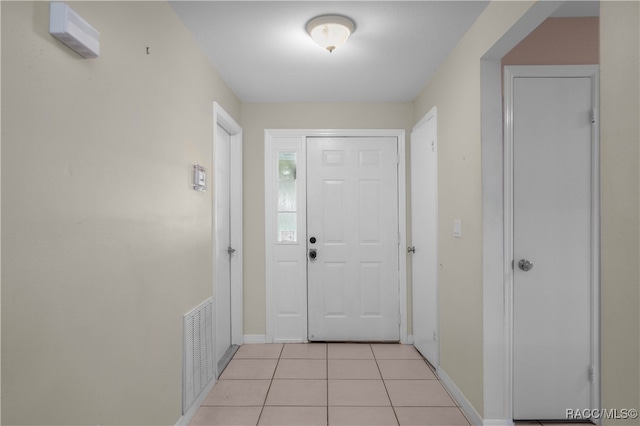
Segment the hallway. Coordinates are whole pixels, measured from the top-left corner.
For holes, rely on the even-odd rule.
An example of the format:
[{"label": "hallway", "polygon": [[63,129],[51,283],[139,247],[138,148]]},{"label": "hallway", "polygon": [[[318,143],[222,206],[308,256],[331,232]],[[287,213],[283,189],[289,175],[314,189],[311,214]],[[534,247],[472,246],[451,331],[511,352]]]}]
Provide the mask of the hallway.
[{"label": "hallway", "polygon": [[[539,406],[536,396],[590,396],[577,407],[563,401],[559,414],[515,414],[515,418],[568,418],[566,410],[639,410],[640,400],[640,1],[321,1],[88,1],[66,2],[100,48],[99,57],[86,59],[52,34],[50,1],[0,1],[2,46],[1,151],[1,335],[0,408],[2,425],[404,424],[513,426],[514,406]],[[544,167],[505,142],[514,102],[505,92],[505,68],[597,66],[599,78],[592,81],[592,103],[566,120],[571,130],[591,128],[590,179],[581,189],[592,193],[588,209],[559,210],[555,202],[537,202],[528,210],[518,200],[532,195],[513,185],[526,170],[547,172],[546,164],[575,164],[576,157],[545,156]],[[359,233],[358,242],[399,251],[393,310],[398,312],[399,338],[311,336],[309,324],[309,281],[310,243],[318,247],[341,236]],[[328,208],[326,221],[336,232],[317,234],[307,208],[308,137],[340,138],[365,132],[369,138],[394,135],[405,143],[395,154],[397,195],[385,196],[379,178],[361,181],[362,190],[398,208],[390,243],[374,245],[379,231],[371,221],[340,229],[341,210]],[[588,361],[572,362],[588,392],[561,391],[535,374],[560,364],[551,359],[562,350],[555,342],[527,352],[528,335],[551,337],[537,319],[553,323],[548,302],[561,306],[559,295],[573,294],[563,285],[536,294],[549,296],[542,306],[522,292],[539,287],[513,284],[538,277],[552,263],[571,278],[588,275],[590,293],[579,306],[591,310],[590,332],[571,333],[571,339],[590,344]],[[427,219],[412,212],[426,183],[410,174],[418,169],[412,135],[430,111],[437,112],[431,151],[435,161],[435,223],[428,247],[435,256],[436,297],[420,297],[421,274],[412,271],[428,248],[414,233]],[[542,247],[520,249],[520,220],[512,218],[513,205],[537,217],[573,217],[590,228],[579,250],[591,267],[577,268]],[[309,22],[324,13],[348,15],[356,25],[349,44],[332,53],[316,45],[306,30]],[[218,124],[240,143],[230,143],[234,177],[228,188],[231,223],[226,228],[218,188],[227,158],[222,152]],[[377,260],[362,262],[358,277],[347,277],[345,259],[357,256],[346,247],[336,259],[331,288],[354,278],[380,283]],[[424,341],[437,346],[431,368],[410,345],[301,343],[317,337],[326,341],[399,341],[425,349]],[[379,212],[362,199],[347,197],[339,176],[326,195],[344,201],[343,212]],[[217,349],[245,343],[225,373],[213,380]],[[388,297],[369,290],[367,300],[360,299],[363,314],[374,318]],[[529,232],[530,239],[558,248],[557,237],[575,242],[572,232],[560,227],[562,234]],[[356,298],[334,292],[330,312],[336,319]],[[514,399],[515,362],[532,380],[517,382],[534,396]],[[197,341],[185,316],[201,305],[200,330]],[[231,284],[216,261],[214,253],[231,254]],[[363,168],[390,158],[367,152],[357,159]],[[545,111],[566,97],[551,89],[549,101],[531,110]],[[209,363],[192,377],[190,350]],[[464,17],[467,27],[452,35],[450,22]],[[554,130],[527,115],[532,130]],[[528,303],[531,321],[523,324],[522,300]],[[202,43],[218,46],[225,52],[208,54]],[[437,57],[425,53],[430,46],[441,48],[449,44]],[[628,425],[630,421],[606,419],[604,425]],[[339,155],[327,155],[326,164],[340,164]],[[216,319],[230,310],[231,326]],[[558,200],[567,201],[577,194],[567,189]],[[233,121],[240,129],[234,136],[226,126]],[[575,175],[565,170],[562,181],[573,182]],[[591,13],[575,10],[584,4],[593,6]],[[315,252],[318,266],[326,252]],[[179,11],[189,9],[189,23]],[[567,377],[560,367],[556,381]]]},{"label": "hallway", "polygon": [[279,344],[245,345],[240,348],[193,419],[190,425],[445,425],[470,425],[466,419],[428,365],[413,346],[392,344],[337,344],[311,343],[307,344]]}]

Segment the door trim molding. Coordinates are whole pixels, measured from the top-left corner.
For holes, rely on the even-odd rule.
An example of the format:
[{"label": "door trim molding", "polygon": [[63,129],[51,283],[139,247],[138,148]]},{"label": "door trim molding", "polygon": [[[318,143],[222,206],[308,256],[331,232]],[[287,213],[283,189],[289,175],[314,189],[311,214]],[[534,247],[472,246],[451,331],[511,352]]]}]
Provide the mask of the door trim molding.
[{"label": "door trim molding", "polygon": [[503,212],[504,222],[504,250],[503,265],[506,330],[504,345],[507,351],[507,371],[506,394],[509,405],[509,411],[513,417],[513,277],[513,192],[513,111],[514,79],[520,77],[554,77],[591,78],[592,104],[594,122],[591,128],[591,151],[592,156],[591,169],[591,327],[591,359],[594,369],[591,399],[591,408],[597,409],[601,407],[600,394],[600,242],[600,220],[599,207],[600,203],[599,162],[599,65],[515,65],[504,67],[504,191],[504,208]]},{"label": "door trim molding", "polygon": [[[230,134],[230,154],[231,158],[230,171],[230,214],[233,219],[230,224],[231,244],[236,251],[231,258],[231,345],[243,345],[243,213],[243,196],[242,192],[243,184],[243,172],[242,168],[243,162],[243,131],[239,124],[216,102],[213,102],[213,136],[212,165],[215,165],[217,144],[216,143],[218,124]],[[218,194],[214,192],[213,196],[212,251],[214,258],[214,269],[213,273],[214,281],[214,300],[217,301],[215,286],[216,242],[217,236],[215,232],[216,227],[215,216]]]},{"label": "door trim molding", "polygon": [[[276,219],[272,201],[267,195],[272,192],[274,174],[272,158],[275,153],[274,138],[285,138],[298,141],[304,150],[306,137],[396,137],[398,141],[398,196],[399,258],[398,270],[399,288],[400,343],[408,344],[407,315],[408,302],[407,297],[407,274],[406,251],[401,248],[406,247],[407,236],[406,227],[406,162],[405,129],[265,129],[265,255],[266,277],[266,343],[300,341],[307,342],[307,318],[305,305],[304,324],[304,335],[292,336],[279,336],[275,326],[274,274],[273,261],[274,234],[271,230]],[[306,185],[303,192],[306,199]],[[306,302],[306,285],[304,291]],[[306,228],[305,235],[300,237],[306,239]]]}]

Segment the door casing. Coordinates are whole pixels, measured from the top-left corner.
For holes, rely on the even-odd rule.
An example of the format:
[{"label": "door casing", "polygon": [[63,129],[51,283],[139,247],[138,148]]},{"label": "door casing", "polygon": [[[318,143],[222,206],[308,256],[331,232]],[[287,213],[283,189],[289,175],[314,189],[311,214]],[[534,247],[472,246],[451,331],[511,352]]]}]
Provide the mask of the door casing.
[{"label": "door casing", "polygon": [[[216,138],[218,125],[230,134],[230,156],[231,160],[230,169],[230,199],[229,204],[231,220],[230,224],[231,246],[236,250],[231,259],[231,345],[243,345],[243,259],[242,236],[242,147],[242,129],[235,121],[218,103],[214,101],[213,108],[213,155],[212,164],[216,164]],[[216,226],[215,222],[212,225],[212,253],[216,254],[216,242],[218,237],[215,232]],[[217,193],[213,193],[213,220],[215,220],[216,207],[219,202]],[[215,291],[216,284],[214,279],[213,288],[215,304],[219,303]],[[218,259],[213,259],[214,270],[211,276],[215,277],[215,265]],[[217,371],[216,378],[221,373]]]},{"label": "door casing", "polygon": [[600,203],[599,160],[599,67],[595,65],[566,65],[560,66],[538,65],[536,66],[506,66],[504,74],[504,210],[504,255],[503,259],[505,315],[507,332],[505,336],[507,353],[507,382],[505,388],[510,413],[512,417],[513,395],[513,288],[514,276],[513,227],[514,213],[513,190],[514,186],[513,153],[513,114],[514,78],[519,77],[588,77],[592,80],[593,123],[592,127],[591,202],[591,239],[592,243],[591,264],[592,270],[591,295],[591,324],[592,334],[591,357],[594,368],[591,400],[593,409],[600,408],[600,273],[600,225],[599,207]]},{"label": "door casing", "polygon": [[[277,174],[275,156],[280,147],[297,150],[302,158],[306,158],[306,138],[311,137],[376,137],[385,136],[396,137],[398,141],[398,208],[399,248],[406,247],[406,182],[405,159],[405,130],[400,129],[265,129],[265,255],[266,277],[266,333],[264,341],[268,343],[297,342],[307,342],[307,299],[306,280],[299,285],[300,301],[295,314],[286,317],[287,325],[283,326],[276,312],[276,293],[274,255],[276,244],[274,231],[276,223],[276,178]],[[410,343],[407,331],[407,292],[406,249],[399,251],[399,287],[400,343]],[[306,243],[296,250],[297,261],[306,261]],[[306,226],[299,229],[299,240],[306,242]],[[304,187],[301,199],[306,199],[306,187]],[[300,175],[307,173],[298,168]]]}]

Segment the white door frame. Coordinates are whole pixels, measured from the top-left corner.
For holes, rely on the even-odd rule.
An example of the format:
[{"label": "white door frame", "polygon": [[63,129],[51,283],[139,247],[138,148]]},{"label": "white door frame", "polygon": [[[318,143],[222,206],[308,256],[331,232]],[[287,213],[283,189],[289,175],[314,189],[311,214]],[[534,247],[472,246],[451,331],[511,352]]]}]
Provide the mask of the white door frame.
[{"label": "white door frame", "polygon": [[[276,171],[273,157],[278,149],[278,140],[285,140],[289,143],[297,143],[300,147],[300,152],[306,153],[306,137],[379,137],[383,136],[396,137],[398,141],[398,215],[399,237],[399,289],[400,343],[408,343],[407,322],[407,290],[406,241],[406,189],[405,130],[400,129],[265,129],[265,252],[266,274],[266,334],[265,339],[267,343],[282,342],[307,342],[307,323],[306,306],[299,306],[300,320],[305,322],[295,329],[302,330],[295,337],[290,334],[284,336],[279,333],[275,309],[274,292],[274,275],[273,254],[275,242],[275,232],[272,232],[277,220],[274,207],[275,197],[270,196],[274,193]],[[300,235],[299,240],[306,241],[306,227],[299,230]],[[302,298],[306,304],[306,282],[303,282]],[[306,242],[302,247],[306,259]],[[303,190],[304,199],[306,199],[306,185]]]},{"label": "white door frame", "polygon": [[[591,290],[591,358],[594,368],[591,400],[592,408],[600,408],[600,379],[600,335],[599,331],[600,317],[600,260],[599,171],[599,115],[598,111],[599,101],[599,65],[537,65],[535,66],[506,66],[504,72],[504,240],[504,259],[503,263],[506,316],[509,338],[507,344],[509,355],[509,379],[507,383],[507,392],[513,405],[513,289],[514,270],[513,263],[513,221],[514,217],[513,190],[514,186],[513,179],[513,119],[514,79],[518,77],[554,77],[577,78],[582,77],[591,78],[593,124],[591,128],[592,145],[591,184],[591,238],[592,246],[591,255],[592,275]],[[590,118],[585,115],[585,120]]]},{"label": "white door frame", "polygon": [[[213,102],[213,155],[212,164],[216,165],[217,147],[217,125],[221,126],[230,136],[230,154],[231,158],[229,179],[230,183],[230,220],[231,246],[236,250],[231,259],[231,345],[243,345],[243,253],[242,236],[243,216],[242,191],[243,185],[242,176],[242,142],[243,136],[242,129],[236,122],[218,103]],[[213,196],[212,253],[216,256],[216,215],[218,200],[218,194],[214,192]],[[215,289],[216,284],[214,279],[214,299],[217,303],[217,293]],[[215,278],[215,271],[216,259],[213,260],[214,269],[213,276]],[[213,172],[217,179],[217,170]]]}]

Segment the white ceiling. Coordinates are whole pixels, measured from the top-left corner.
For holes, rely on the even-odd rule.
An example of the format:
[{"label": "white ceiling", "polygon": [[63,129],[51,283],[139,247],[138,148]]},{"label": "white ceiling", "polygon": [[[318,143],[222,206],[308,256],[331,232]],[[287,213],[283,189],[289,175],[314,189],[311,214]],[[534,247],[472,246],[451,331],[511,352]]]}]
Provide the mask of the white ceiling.
[{"label": "white ceiling", "polygon": [[[402,1],[177,1],[169,2],[224,80],[243,102],[385,102],[414,100],[456,44],[490,2],[486,1],[430,0]],[[316,45],[307,34],[305,28],[308,21],[322,14],[337,14],[350,17],[357,26],[347,44],[330,53]],[[598,16],[600,3],[595,0],[558,2],[559,8],[553,16]]]},{"label": "white ceiling", "polygon": [[[172,1],[171,5],[229,86],[243,102],[364,102],[413,101],[463,35],[486,7],[488,1],[448,1]],[[348,16],[355,22],[356,28],[347,44],[330,53],[316,45],[306,33],[305,26],[310,19],[323,14],[338,14]]]}]

